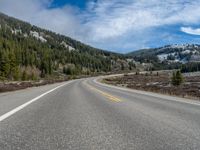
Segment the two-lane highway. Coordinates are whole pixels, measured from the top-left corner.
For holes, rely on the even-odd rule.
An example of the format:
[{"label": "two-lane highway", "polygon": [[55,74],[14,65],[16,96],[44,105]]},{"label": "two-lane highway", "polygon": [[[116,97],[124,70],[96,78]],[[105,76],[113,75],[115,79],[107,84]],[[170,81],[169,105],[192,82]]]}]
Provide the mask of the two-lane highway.
[{"label": "two-lane highway", "polygon": [[131,149],[136,150],[173,150],[200,149],[200,103],[193,101],[189,101],[167,96],[125,89],[101,84],[96,81],[96,78],[89,78],[51,85],[0,94],[0,149],[5,150],[27,150],[31,149],[38,150],[55,150],[60,149],[64,150],[68,149],[83,150],[100,150],[104,149],[125,150]]}]

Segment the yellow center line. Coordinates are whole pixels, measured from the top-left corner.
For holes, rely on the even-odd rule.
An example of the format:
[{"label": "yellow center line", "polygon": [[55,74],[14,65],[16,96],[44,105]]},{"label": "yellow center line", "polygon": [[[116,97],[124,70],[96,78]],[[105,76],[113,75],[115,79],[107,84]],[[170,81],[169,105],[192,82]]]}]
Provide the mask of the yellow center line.
[{"label": "yellow center line", "polygon": [[116,102],[120,102],[123,101],[118,98],[112,95],[102,91],[88,84],[87,85],[90,89],[98,92],[110,100]]}]

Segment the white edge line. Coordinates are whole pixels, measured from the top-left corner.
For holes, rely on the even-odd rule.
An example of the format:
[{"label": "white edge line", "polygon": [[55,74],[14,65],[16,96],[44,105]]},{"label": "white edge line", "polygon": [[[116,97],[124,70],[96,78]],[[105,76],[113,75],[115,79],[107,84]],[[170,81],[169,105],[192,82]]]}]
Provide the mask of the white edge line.
[{"label": "white edge line", "polygon": [[1,122],[7,118],[13,115],[19,111],[26,107],[32,103],[38,100],[42,97],[56,90],[57,89],[62,87],[74,81],[70,81],[70,82],[65,83],[50,90],[38,96],[23,104],[8,112],[1,116],[0,117],[0,122]]},{"label": "white edge line", "polygon": [[182,103],[195,105],[200,106],[200,103],[194,100],[183,98],[176,97],[165,95],[160,94],[156,93],[146,92],[147,91],[142,91],[131,89],[120,87],[115,86],[106,84],[104,83],[102,83],[96,80],[101,79],[103,78],[97,78],[94,80],[92,80],[96,83],[103,86],[116,89],[124,91],[127,91],[133,93],[140,94],[148,96],[151,96],[157,98],[162,98],[163,100],[174,101]]}]

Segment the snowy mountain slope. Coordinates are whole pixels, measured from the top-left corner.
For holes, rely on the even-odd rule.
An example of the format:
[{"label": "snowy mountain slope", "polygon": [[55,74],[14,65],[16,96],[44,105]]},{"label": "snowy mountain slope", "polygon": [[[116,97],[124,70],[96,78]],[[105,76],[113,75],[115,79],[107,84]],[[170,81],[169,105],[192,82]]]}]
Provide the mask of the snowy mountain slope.
[{"label": "snowy mountain slope", "polygon": [[157,57],[157,59],[161,62],[165,61],[170,62],[178,62],[182,63],[193,62],[200,62],[200,45],[196,44],[182,44],[180,45],[176,44],[174,45],[168,45],[163,47],[152,49],[147,49],[135,51],[128,54],[130,56],[136,57],[137,58],[141,57],[142,58],[147,58],[150,56]]}]

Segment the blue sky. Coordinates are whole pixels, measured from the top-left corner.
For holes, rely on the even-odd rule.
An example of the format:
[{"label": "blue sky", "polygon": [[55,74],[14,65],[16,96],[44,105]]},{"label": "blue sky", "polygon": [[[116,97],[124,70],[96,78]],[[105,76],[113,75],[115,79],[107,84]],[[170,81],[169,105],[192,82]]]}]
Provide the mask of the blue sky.
[{"label": "blue sky", "polygon": [[57,8],[62,7],[66,5],[70,5],[78,7],[81,9],[84,9],[87,4],[87,0],[53,0],[53,2],[52,2],[50,7],[53,8],[59,7]]},{"label": "blue sky", "polygon": [[15,17],[29,22],[33,24],[71,37],[98,48],[124,53],[139,49],[164,46],[162,45],[174,44],[195,43],[200,44],[200,0],[162,0],[164,1],[158,0],[19,0],[16,4],[16,0],[0,0],[0,11]]}]

